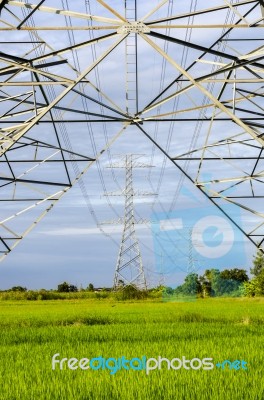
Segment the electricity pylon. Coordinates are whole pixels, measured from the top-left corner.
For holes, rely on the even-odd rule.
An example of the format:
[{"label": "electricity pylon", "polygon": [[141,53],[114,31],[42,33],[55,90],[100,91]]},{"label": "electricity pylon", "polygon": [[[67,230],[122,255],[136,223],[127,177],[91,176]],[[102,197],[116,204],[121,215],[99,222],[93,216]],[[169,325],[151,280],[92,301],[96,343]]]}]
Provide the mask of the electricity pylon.
[{"label": "electricity pylon", "polygon": [[[176,204],[184,179],[188,179],[194,190],[226,216],[233,225],[264,253],[264,237],[263,188],[264,180],[263,69],[262,38],[255,35],[263,27],[264,1],[239,0],[206,8],[190,0],[185,2],[183,8],[175,1],[143,2],[138,0],[112,1],[96,1],[54,2],[48,5],[43,0],[34,5],[24,1],[0,0],[1,32],[0,75],[0,261],[10,253],[49,212],[75,184],[82,182],[82,177],[126,131],[136,131],[149,145],[147,150],[156,149],[168,159],[180,176],[175,178],[176,190],[172,205]],[[101,135],[93,135],[93,126],[103,131],[107,139],[105,149]],[[50,16],[48,26],[41,26],[46,14]],[[113,68],[120,81],[113,85]],[[200,42],[190,33],[194,31],[199,32]],[[62,40],[58,40],[61,31],[66,32]],[[82,135],[88,124],[90,133]],[[208,172],[208,178],[202,179],[203,174]],[[164,177],[160,172],[160,183]],[[175,51],[180,53],[175,59]],[[183,55],[188,51],[188,59]]]},{"label": "electricity pylon", "polygon": [[116,163],[111,165],[112,168],[125,168],[126,172],[125,177],[125,189],[121,192],[115,192],[107,193],[108,196],[125,196],[125,206],[124,217],[119,219],[118,221],[110,221],[109,224],[123,224],[123,232],[116,265],[114,278],[113,289],[117,290],[125,286],[132,285],[139,289],[143,290],[147,288],[146,280],[139,243],[134,225],[147,222],[144,219],[136,220],[134,213],[134,197],[138,196],[142,197],[155,195],[153,193],[142,191],[134,190],[133,183],[133,168],[148,168],[152,166],[140,162],[134,161],[138,158],[142,156],[130,154],[123,157],[122,156],[121,163]]}]

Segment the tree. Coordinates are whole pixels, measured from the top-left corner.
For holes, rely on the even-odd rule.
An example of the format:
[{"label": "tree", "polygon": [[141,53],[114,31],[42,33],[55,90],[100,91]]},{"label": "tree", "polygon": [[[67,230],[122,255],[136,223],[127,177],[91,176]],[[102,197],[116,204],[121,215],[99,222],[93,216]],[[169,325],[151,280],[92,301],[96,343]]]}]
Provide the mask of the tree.
[{"label": "tree", "polygon": [[236,268],[228,270],[225,270],[220,273],[221,285],[221,290],[222,294],[230,294],[233,292],[237,292],[244,282],[248,282],[249,280],[248,276],[247,275],[246,270]]},{"label": "tree", "polygon": [[164,288],[163,293],[168,295],[172,295],[174,292],[173,288],[172,288],[168,286],[167,286],[165,287]]},{"label": "tree", "polygon": [[251,274],[255,276],[256,277],[261,274],[261,273],[264,269],[264,255],[263,251],[259,249],[257,252],[256,256],[254,257],[253,264],[254,265],[250,270]]},{"label": "tree", "polygon": [[259,248],[253,260],[253,266],[250,270],[251,274],[254,276],[252,280],[248,282],[244,282],[244,293],[245,295],[250,297],[259,296],[263,296],[264,294],[264,254],[262,250],[260,249]]},{"label": "tree", "polygon": [[257,289],[257,284],[256,279],[252,279],[251,281],[247,282],[245,282],[243,286],[244,292],[244,296],[250,297],[254,297],[256,295]]},{"label": "tree", "polygon": [[217,269],[206,270],[203,276],[200,276],[199,279],[201,286],[203,297],[210,296],[220,296],[226,294],[230,294],[234,292],[238,291],[242,284],[243,283],[248,281],[249,279],[247,275],[246,270],[236,268],[228,270],[221,271],[221,272]]},{"label": "tree", "polygon": [[255,278],[256,284],[256,295],[261,296],[263,296],[264,294],[264,269],[262,269],[258,276]]},{"label": "tree", "polygon": [[220,271],[217,269],[212,269],[208,270],[205,270],[204,275],[203,275],[199,277],[199,281],[201,286],[201,292],[203,296],[203,297],[210,296],[217,296],[221,294],[222,294],[222,284],[220,276]]},{"label": "tree", "polygon": [[69,287],[70,285],[66,282],[64,282],[58,285],[58,292],[69,292]]},{"label": "tree", "polygon": [[78,290],[77,286],[73,285],[69,285],[69,290],[67,291],[72,292],[78,292]]},{"label": "tree", "polygon": [[252,281],[246,282],[244,284],[244,295],[245,295],[249,297],[260,296],[264,296],[264,270],[262,270],[260,274],[256,277],[251,280]]},{"label": "tree", "polygon": [[249,280],[246,270],[235,268],[234,269],[226,270],[225,270],[220,273],[220,277],[223,279],[229,280],[233,280],[239,282],[245,282]]},{"label": "tree", "polygon": [[201,286],[201,289],[202,297],[206,297],[211,296],[212,292],[212,287],[211,282],[205,274],[204,275],[199,277],[199,281]]},{"label": "tree", "polygon": [[16,286],[14,288],[13,286],[10,290],[10,291],[19,292],[26,292],[27,290],[27,288],[26,287]]},{"label": "tree", "polygon": [[244,287],[245,295],[250,297],[259,296],[264,296],[264,269],[262,269],[260,273],[249,282],[246,282],[244,283]]},{"label": "tree", "polygon": [[212,269],[210,273],[211,279],[212,295],[217,296],[219,296],[223,294],[223,282],[220,275],[220,271],[217,269]]},{"label": "tree", "polygon": [[190,295],[196,295],[201,292],[201,285],[198,279],[198,275],[195,273],[189,273],[185,278],[184,284],[180,286],[175,289],[174,292],[175,294]]},{"label": "tree", "polygon": [[91,283],[90,282],[87,288],[87,290],[91,292],[94,291],[94,285]]},{"label": "tree", "polygon": [[58,287],[57,291],[60,292],[77,292],[78,290],[78,288],[74,285],[70,284],[65,281],[65,282],[62,283],[58,285]]},{"label": "tree", "polygon": [[220,271],[217,269],[212,269],[208,270],[209,269],[205,270],[204,275],[199,277],[199,279],[201,286],[201,291],[204,297],[209,296],[207,295],[212,296],[221,294],[221,286]]}]

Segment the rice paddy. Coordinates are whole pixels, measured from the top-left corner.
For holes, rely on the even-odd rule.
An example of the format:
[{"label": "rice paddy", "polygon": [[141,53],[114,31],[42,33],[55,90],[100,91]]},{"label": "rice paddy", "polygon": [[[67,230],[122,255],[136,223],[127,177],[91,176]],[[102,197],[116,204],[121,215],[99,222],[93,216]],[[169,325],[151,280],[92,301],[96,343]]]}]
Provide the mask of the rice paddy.
[{"label": "rice paddy", "polygon": [[[5,301],[0,302],[1,355],[0,372],[1,387],[0,400],[89,400],[145,399],[186,400],[229,399],[239,400],[246,399],[263,400],[264,396],[263,371],[264,359],[263,345],[264,299],[221,299],[203,299],[192,302],[171,303],[146,301],[120,302],[105,300]],[[88,370],[77,369],[73,371],[65,366],[61,371],[57,363],[56,369],[52,370],[52,355],[60,353],[60,358],[90,359],[95,357],[116,358],[125,357],[129,359],[136,357],[157,358],[161,356],[169,359],[186,357],[186,359],[202,358],[213,358],[213,364],[227,360],[243,360],[247,362],[247,369],[231,370],[227,367],[223,369],[215,367],[211,370],[175,369],[168,370],[165,362],[160,369],[155,369],[148,374],[143,370],[119,370],[114,374],[110,374],[110,369]]]}]

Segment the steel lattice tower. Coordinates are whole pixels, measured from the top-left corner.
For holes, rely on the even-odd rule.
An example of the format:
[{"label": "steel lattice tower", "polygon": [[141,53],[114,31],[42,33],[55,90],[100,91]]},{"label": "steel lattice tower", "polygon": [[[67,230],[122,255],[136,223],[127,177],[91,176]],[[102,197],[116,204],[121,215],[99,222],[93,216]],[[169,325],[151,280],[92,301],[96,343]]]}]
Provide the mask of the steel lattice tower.
[{"label": "steel lattice tower", "polygon": [[126,155],[125,160],[126,173],[125,202],[124,225],[121,243],[117,261],[114,279],[114,289],[117,289],[119,284],[119,280],[124,280],[125,284],[130,284],[142,289],[146,289],[146,280],[143,266],[141,253],[138,240],[135,229],[134,204],[133,174],[133,155]]},{"label": "steel lattice tower", "polygon": [[146,280],[139,243],[136,233],[135,226],[137,224],[146,223],[146,221],[142,219],[138,220],[135,219],[134,210],[134,200],[135,196],[145,197],[154,195],[154,193],[143,191],[135,190],[133,186],[133,168],[144,168],[151,167],[151,165],[135,161],[142,155],[129,154],[121,158],[121,163],[115,163],[111,165],[111,168],[123,168],[126,170],[125,175],[125,189],[121,192],[113,192],[106,194],[112,196],[125,196],[125,205],[124,216],[117,221],[108,221],[107,224],[123,224],[123,228],[122,237],[117,260],[115,271],[113,289],[116,290],[122,286],[132,285],[139,289],[143,290],[147,288]]}]

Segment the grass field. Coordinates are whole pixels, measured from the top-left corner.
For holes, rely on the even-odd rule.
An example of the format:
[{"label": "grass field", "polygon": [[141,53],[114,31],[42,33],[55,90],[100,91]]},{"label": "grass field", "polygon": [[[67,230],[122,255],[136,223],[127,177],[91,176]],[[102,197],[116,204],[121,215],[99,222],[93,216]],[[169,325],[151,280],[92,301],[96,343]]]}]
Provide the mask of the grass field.
[{"label": "grass field", "polygon": [[[7,400],[81,400],[154,399],[171,400],[207,399],[224,400],[264,399],[263,369],[264,363],[263,341],[264,299],[204,299],[195,302],[169,303],[147,302],[114,302],[102,300],[56,301],[4,301],[0,302],[1,352],[0,374],[1,380],[0,399]],[[61,357],[92,358],[98,356],[117,358],[123,356],[129,358],[146,356],[156,358],[160,355],[169,359],[185,356],[189,359],[212,357],[214,362],[241,359],[247,361],[248,370],[220,370],[216,367],[212,370],[152,370],[148,376],[144,371],[119,371],[114,375],[110,375],[110,370],[51,370],[51,358],[56,353],[60,353]]]}]

